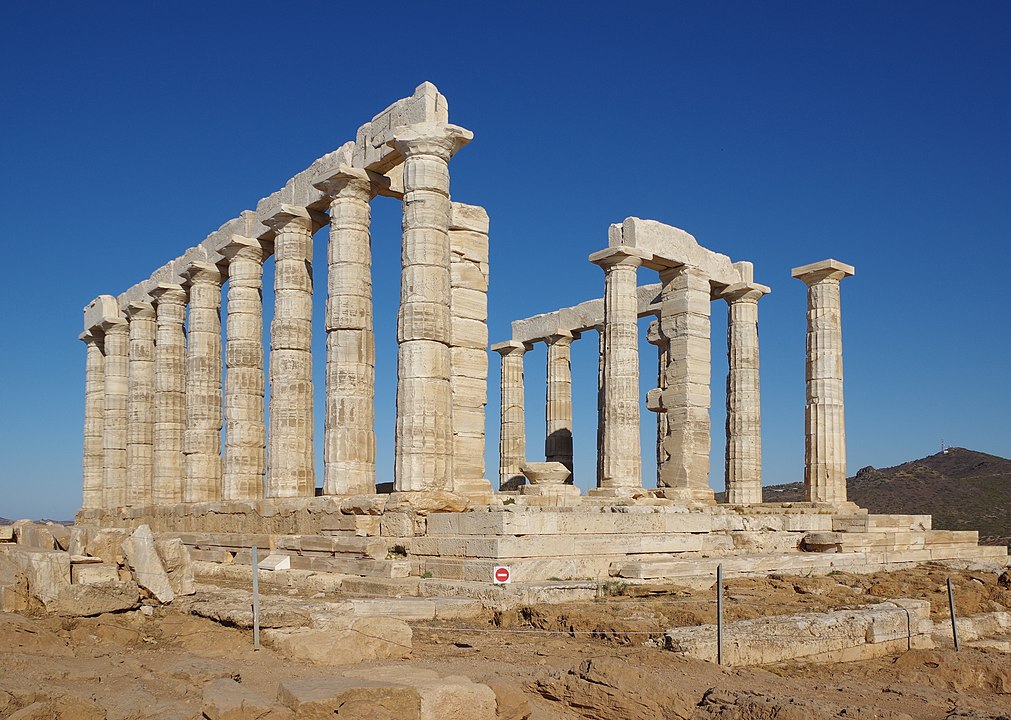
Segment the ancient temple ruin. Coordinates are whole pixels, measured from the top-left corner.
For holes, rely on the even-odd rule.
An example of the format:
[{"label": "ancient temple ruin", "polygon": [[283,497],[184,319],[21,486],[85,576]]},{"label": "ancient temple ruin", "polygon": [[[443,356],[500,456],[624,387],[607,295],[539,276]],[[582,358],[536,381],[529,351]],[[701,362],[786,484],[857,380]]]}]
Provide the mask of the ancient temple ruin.
[{"label": "ancient temple ruin", "polygon": [[[490,346],[501,356],[500,464],[494,488],[484,467],[488,363],[489,218],[483,208],[450,199],[450,160],[473,136],[449,121],[447,100],[428,82],[360,127],[355,139],[322,157],[267,197],[118,296],[100,295],[85,308],[83,336],[87,349],[82,526],[131,527],[142,523],[188,544],[208,574],[247,571],[253,544],[301,572],[334,574],[343,589],[408,594],[477,593],[497,565],[510,565],[517,584],[593,578],[672,579],[711,573],[718,557],[731,572],[866,570],[932,559],[1007,557],[1005,549],[977,547],[975,533],[932,531],[929,516],[871,515],[847,501],[839,282],[855,269],[832,259],[793,269],[808,288],[805,503],[762,503],[758,304],[770,288],[755,281],[752,264],[710,251],[678,227],[632,217],[609,228],[606,247],[588,257],[603,270],[603,297],[512,323],[511,337]],[[372,312],[370,202],[379,195],[401,201],[403,212],[394,477],[377,479],[375,439],[375,356]],[[583,496],[572,483],[573,469],[570,345],[594,331],[599,343],[596,487]],[[714,300],[728,312],[726,503],[716,504],[710,486],[710,316]],[[545,463],[532,462],[524,421],[524,353],[543,341],[548,356]],[[325,362],[323,474],[317,479],[314,466],[312,363]],[[642,407],[657,414],[657,487],[644,488],[639,433]],[[657,387],[641,399],[638,318],[655,316],[647,337],[657,348]],[[326,356],[312,358],[312,303],[326,302]],[[328,267],[312,269],[313,234],[328,226]],[[263,347],[263,292],[274,292],[269,347]],[[274,288],[262,288],[262,263],[274,255]],[[219,317],[227,281],[227,317]],[[269,357],[269,390],[266,394],[265,357]]]}]

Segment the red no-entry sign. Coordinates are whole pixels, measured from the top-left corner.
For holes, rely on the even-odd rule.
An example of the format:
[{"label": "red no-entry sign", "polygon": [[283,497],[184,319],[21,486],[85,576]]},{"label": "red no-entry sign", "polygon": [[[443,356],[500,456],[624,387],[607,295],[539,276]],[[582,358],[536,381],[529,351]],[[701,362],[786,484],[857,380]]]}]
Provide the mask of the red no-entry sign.
[{"label": "red no-entry sign", "polygon": [[505,566],[496,566],[493,571],[493,582],[496,584],[506,584],[511,582],[511,575],[510,568]]}]

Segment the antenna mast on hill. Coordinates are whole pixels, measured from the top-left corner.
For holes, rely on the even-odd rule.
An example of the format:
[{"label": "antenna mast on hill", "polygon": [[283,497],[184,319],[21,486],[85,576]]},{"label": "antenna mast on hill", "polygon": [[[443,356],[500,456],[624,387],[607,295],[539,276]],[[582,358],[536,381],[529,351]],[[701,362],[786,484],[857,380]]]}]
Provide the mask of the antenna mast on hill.
[{"label": "antenna mast on hill", "polygon": [[948,448],[946,448],[943,438],[941,440],[941,454],[948,454]]}]

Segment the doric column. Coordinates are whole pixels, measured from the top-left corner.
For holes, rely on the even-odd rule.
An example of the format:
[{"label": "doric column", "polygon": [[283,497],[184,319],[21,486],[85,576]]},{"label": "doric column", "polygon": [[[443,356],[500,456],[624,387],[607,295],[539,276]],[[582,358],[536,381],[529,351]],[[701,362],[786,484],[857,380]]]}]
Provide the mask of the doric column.
[{"label": "doric column", "polygon": [[146,506],[152,504],[153,460],[154,387],[155,378],[154,353],[156,333],[155,310],[150,302],[140,301],[128,304],[126,311],[129,322],[128,419],[126,457],[127,468],[126,489],[126,505],[134,507]]},{"label": "doric column", "polygon": [[250,500],[263,498],[266,465],[265,390],[263,334],[262,285],[263,262],[269,251],[261,241],[236,235],[220,252],[228,261],[228,285],[225,360],[226,369],[224,406],[225,444],[222,478],[222,500]]},{"label": "doric column", "polygon": [[573,457],[572,418],[571,343],[580,334],[558,329],[556,333],[546,338],[547,354],[546,389],[546,406],[545,415],[546,423],[545,456],[547,462],[560,462],[571,471],[566,481],[572,483]]},{"label": "doric column", "polygon": [[183,502],[213,502],[221,499],[221,473],[220,438],[222,423],[222,350],[220,316],[222,272],[216,265],[196,261],[183,274],[189,281],[189,314],[185,388],[186,424],[183,447],[184,457]]},{"label": "doric column", "polygon": [[313,233],[326,218],[315,217],[306,208],[284,205],[281,211],[265,223],[275,231],[274,317],[271,324],[269,434],[267,493],[268,497],[312,497],[315,491],[313,436],[314,427],[311,340],[312,336],[312,254]]},{"label": "doric column", "polygon": [[491,350],[501,355],[501,402],[499,456],[500,490],[507,491],[516,490],[527,482],[519,468],[526,462],[525,443],[524,374],[523,356],[530,346],[516,341],[508,341],[492,345]]},{"label": "doric column", "polygon": [[454,125],[435,123],[421,123],[397,128],[390,143],[404,156],[403,238],[402,255],[401,300],[398,317],[398,375],[395,444],[395,486],[398,491],[453,488],[453,426],[450,378],[451,369],[450,276],[451,251],[448,231],[451,217],[448,162],[452,155],[472,138],[472,133]]},{"label": "doric column", "polygon": [[760,391],[759,368],[758,300],[769,291],[767,287],[751,283],[740,283],[729,286],[722,295],[728,304],[727,352],[728,356],[725,474],[727,502],[733,504],[757,504],[762,502],[762,481]]},{"label": "doric column", "polygon": [[602,447],[602,472],[599,488],[590,492],[597,495],[614,496],[629,495],[641,487],[640,415],[636,273],[644,258],[634,248],[609,248],[590,255],[590,261],[602,267],[605,274],[604,309],[604,336],[603,401],[604,429]]},{"label": "doric column", "polygon": [[187,293],[180,284],[160,283],[150,292],[156,303],[156,324],[154,400],[152,501],[156,505],[169,505],[183,502],[183,441],[186,419],[185,392],[185,356],[186,348],[185,321]]},{"label": "doric column", "polygon": [[[657,375],[659,396],[661,396],[667,385],[667,366],[670,362],[669,341],[662,333],[659,320],[655,320],[650,323],[647,333],[647,341],[657,347],[658,370]],[[648,403],[647,407],[656,413],[657,423],[656,446],[657,486],[660,487],[660,479],[669,456],[664,441],[668,433],[666,412],[662,409],[662,404],[655,406]]]},{"label": "doric column", "polygon": [[604,409],[604,373],[605,345],[606,337],[603,324],[594,327],[598,334],[597,410],[596,457],[596,487],[600,488],[603,475],[603,455],[605,427],[606,423]]},{"label": "doric column", "polygon": [[103,322],[105,358],[104,369],[104,383],[105,393],[103,417],[104,421],[103,448],[104,479],[103,484],[103,507],[112,509],[126,506],[126,478],[127,412],[127,402],[129,367],[129,325],[124,319],[108,319]]},{"label": "doric column", "polygon": [[807,380],[805,420],[805,495],[809,502],[843,503],[847,498],[841,319],[840,280],[855,273],[853,266],[830,259],[792,269],[792,276],[801,280],[808,286],[807,303],[806,371]]},{"label": "doric column", "polygon": [[82,509],[103,508],[104,458],[103,438],[104,434],[104,407],[105,401],[103,332],[97,328],[92,328],[81,335],[80,339],[86,344],[85,398],[84,417],[83,482]]},{"label": "doric column", "polygon": [[659,480],[658,495],[682,502],[713,503],[713,492],[708,484],[710,443],[710,403],[711,351],[710,330],[710,285],[708,275],[700,269],[688,265],[660,270],[661,291],[660,330],[668,339],[671,362],[666,365],[666,386],[660,397],[667,419],[667,434],[663,444],[668,457]]},{"label": "doric column", "polygon": [[375,352],[371,271],[370,201],[373,196],[372,183],[365,171],[341,165],[337,173],[317,183],[318,187],[330,196],[330,234],[328,248],[328,292],[326,310],[326,383],[323,494],[374,494],[376,481],[375,413]]}]

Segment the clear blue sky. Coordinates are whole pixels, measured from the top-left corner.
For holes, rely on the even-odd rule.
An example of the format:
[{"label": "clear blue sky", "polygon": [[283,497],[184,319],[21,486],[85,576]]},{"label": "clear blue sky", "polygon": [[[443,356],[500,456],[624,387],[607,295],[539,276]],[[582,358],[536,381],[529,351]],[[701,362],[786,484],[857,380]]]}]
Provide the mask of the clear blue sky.
[{"label": "clear blue sky", "polygon": [[[83,305],[100,293],[117,294],[282,184],[317,157],[352,138],[359,123],[428,79],[449,98],[451,119],[477,136],[451,163],[453,198],[486,206],[492,221],[491,341],[508,338],[510,320],[600,296],[603,273],[585,257],[606,244],[607,225],[634,214],[683,227],[712,249],[755,262],[757,280],[774,288],[760,304],[765,482],[801,480],[803,460],[805,290],[789,268],[831,256],[857,266],[857,276],[843,282],[843,305],[849,469],[890,465],[937,451],[939,441],[1011,456],[1011,326],[1005,313],[1011,237],[1011,6],[1003,2],[794,2],[755,3],[445,3],[173,3],[146,10],[140,3],[5,3],[0,12],[0,194],[5,274],[0,290],[7,322],[0,349],[0,517],[70,517],[79,505],[84,346],[77,341]],[[399,206],[381,198],[374,206],[376,313],[379,352],[377,410],[381,480],[391,476]],[[596,338],[591,334],[573,350],[577,484],[590,485],[594,469]],[[722,487],[726,310],[713,304],[713,486]],[[542,458],[544,350],[527,355],[528,453]],[[498,358],[491,358],[488,477],[497,477]],[[317,288],[325,287],[325,233],[317,236]],[[653,417],[644,411],[644,452],[648,485]],[[653,347],[644,346],[643,391],[653,385]],[[317,407],[322,407],[322,353],[316,353]]]}]

